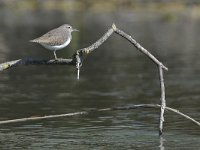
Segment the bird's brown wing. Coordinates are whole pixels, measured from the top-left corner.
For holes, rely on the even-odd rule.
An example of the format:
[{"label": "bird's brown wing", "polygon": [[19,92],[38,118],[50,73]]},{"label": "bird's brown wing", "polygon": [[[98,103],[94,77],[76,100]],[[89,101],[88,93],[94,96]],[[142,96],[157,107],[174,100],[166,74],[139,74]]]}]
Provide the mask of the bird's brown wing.
[{"label": "bird's brown wing", "polygon": [[64,43],[64,39],[62,35],[62,33],[61,35],[58,31],[58,28],[56,33],[55,30],[52,30],[48,32],[40,37],[30,41],[33,42],[34,42],[42,44],[46,44],[54,46],[56,45],[60,45]]}]

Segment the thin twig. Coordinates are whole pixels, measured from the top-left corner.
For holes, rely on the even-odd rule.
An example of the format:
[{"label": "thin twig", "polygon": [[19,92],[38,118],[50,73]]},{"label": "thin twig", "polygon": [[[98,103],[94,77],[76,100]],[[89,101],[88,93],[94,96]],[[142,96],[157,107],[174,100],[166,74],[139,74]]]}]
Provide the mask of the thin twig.
[{"label": "thin twig", "polygon": [[112,34],[114,32],[112,28],[110,28],[102,37],[90,46],[89,47],[78,50],[78,52],[81,52],[86,53],[86,54],[91,52],[95,50],[96,49],[106,41]]},{"label": "thin twig", "polygon": [[187,119],[191,120],[193,122],[199,126],[200,126],[200,122],[199,122],[192,118],[187,115],[186,115],[178,110],[176,109],[171,108],[169,107],[165,107],[165,109],[171,111],[180,115],[186,118]]},{"label": "thin twig", "polygon": [[16,119],[1,121],[0,120],[0,125],[3,124],[15,123],[22,122],[31,121],[40,120],[54,118],[67,117],[79,115],[84,115],[88,113],[86,111],[82,111],[82,112],[69,113],[65,114],[53,115],[43,116],[35,117],[31,117]]},{"label": "thin twig", "polygon": [[[24,122],[28,121],[32,121],[48,119],[64,117],[67,117],[81,115],[86,115],[90,113],[94,113],[94,111],[101,112],[109,111],[124,110],[128,110],[140,108],[160,108],[161,106],[162,105],[154,104],[137,104],[139,105],[134,105],[126,106],[116,107],[100,109],[93,109],[86,111],[77,112],[73,113],[62,114],[56,115],[49,115],[38,117],[32,117],[16,119],[1,121],[0,120],[0,125],[14,123]],[[200,122],[199,122],[192,118],[187,115],[184,114],[175,109],[168,107],[166,107],[166,110],[168,110],[180,115],[190,120],[199,126],[200,126]]]},{"label": "thin twig", "polygon": [[78,81],[80,77],[80,65],[81,64],[77,63],[77,77]]}]

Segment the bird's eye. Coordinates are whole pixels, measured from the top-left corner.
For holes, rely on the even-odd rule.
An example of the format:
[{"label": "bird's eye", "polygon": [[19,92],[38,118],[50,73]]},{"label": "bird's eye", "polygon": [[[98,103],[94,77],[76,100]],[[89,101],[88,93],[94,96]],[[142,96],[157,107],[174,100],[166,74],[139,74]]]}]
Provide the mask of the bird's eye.
[{"label": "bird's eye", "polygon": [[68,28],[71,28],[69,25]]}]

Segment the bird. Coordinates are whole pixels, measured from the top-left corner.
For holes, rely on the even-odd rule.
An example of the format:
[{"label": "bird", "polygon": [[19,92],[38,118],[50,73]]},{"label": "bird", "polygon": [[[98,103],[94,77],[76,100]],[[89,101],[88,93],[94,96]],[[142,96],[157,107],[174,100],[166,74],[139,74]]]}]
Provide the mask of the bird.
[{"label": "bird", "polygon": [[72,32],[75,31],[80,31],[76,29],[74,29],[71,25],[67,24],[63,24],[65,25],[62,25],[57,28],[53,29],[41,36],[35,39],[31,40],[30,41],[30,42],[37,43],[44,47],[45,48],[50,50],[53,51],[54,56],[56,60],[58,59],[56,53],[56,51],[62,49],[67,46],[71,42],[72,38]]}]

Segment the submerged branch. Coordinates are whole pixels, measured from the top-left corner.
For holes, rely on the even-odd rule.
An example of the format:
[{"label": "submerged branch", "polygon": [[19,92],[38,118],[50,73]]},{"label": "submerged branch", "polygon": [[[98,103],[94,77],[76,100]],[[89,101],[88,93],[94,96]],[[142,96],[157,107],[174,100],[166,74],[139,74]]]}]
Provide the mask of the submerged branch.
[{"label": "submerged branch", "polygon": [[67,117],[78,115],[88,114],[86,113],[88,112],[83,111],[81,112],[69,113],[65,114],[53,115],[44,116],[32,117],[23,118],[15,119],[10,120],[0,121],[0,125],[3,124],[15,123],[20,122],[32,121],[39,120],[54,118]]},{"label": "submerged branch", "polygon": [[[126,106],[116,107],[100,109],[92,109],[88,111],[84,111],[72,113],[63,114],[55,115],[49,115],[37,117],[32,117],[16,119],[1,121],[0,120],[0,125],[14,123],[24,122],[28,121],[32,121],[48,119],[64,117],[68,117],[80,115],[86,115],[90,113],[93,113],[94,111],[99,112],[111,111],[122,110],[128,110],[140,108],[160,108],[161,106],[162,105],[154,104],[140,104],[136,105]],[[176,109],[170,108],[171,107],[166,107],[166,110],[168,110],[180,115],[190,120],[199,126],[200,126],[200,122],[199,122],[192,118],[187,115],[184,114],[180,112]]]}]

